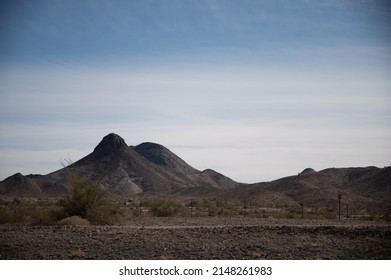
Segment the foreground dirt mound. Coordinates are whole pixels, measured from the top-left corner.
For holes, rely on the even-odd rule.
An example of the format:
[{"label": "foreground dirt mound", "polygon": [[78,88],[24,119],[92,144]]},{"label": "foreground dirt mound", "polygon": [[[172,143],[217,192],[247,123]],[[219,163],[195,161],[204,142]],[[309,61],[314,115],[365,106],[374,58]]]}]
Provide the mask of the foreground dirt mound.
[{"label": "foreground dirt mound", "polygon": [[86,219],[82,218],[79,216],[72,216],[67,218],[66,218],[58,222],[59,225],[79,225],[84,226],[92,224]]},{"label": "foreground dirt mound", "polygon": [[391,225],[366,222],[340,221],[342,222],[294,220],[244,219],[218,219],[214,218],[192,219],[148,219],[144,218],[132,221],[129,225],[119,226],[58,226],[32,227],[0,226],[0,259],[391,259]]}]

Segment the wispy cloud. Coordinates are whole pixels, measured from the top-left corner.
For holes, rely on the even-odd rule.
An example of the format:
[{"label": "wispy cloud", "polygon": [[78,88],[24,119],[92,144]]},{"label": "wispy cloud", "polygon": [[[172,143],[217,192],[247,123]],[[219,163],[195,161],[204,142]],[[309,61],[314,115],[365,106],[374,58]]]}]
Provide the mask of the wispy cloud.
[{"label": "wispy cloud", "polygon": [[207,71],[202,70],[182,71],[164,71],[138,72],[134,70],[121,72],[85,70],[68,72],[51,70],[47,71],[4,73],[0,78],[2,82],[0,89],[2,101],[2,119],[16,119],[23,115],[30,121],[35,118],[41,121],[72,121],[95,120],[100,121],[123,118],[145,120],[170,117],[179,120],[185,120],[189,118],[206,118],[241,119],[265,117],[286,118],[295,113],[299,117],[315,116],[319,113],[342,113],[346,111],[357,115],[379,109],[379,113],[384,112],[389,104],[388,92],[391,86],[383,77],[376,77],[370,73],[360,72],[312,73],[308,70],[295,73],[288,69],[275,71],[266,69],[250,69],[225,70],[217,68]]}]

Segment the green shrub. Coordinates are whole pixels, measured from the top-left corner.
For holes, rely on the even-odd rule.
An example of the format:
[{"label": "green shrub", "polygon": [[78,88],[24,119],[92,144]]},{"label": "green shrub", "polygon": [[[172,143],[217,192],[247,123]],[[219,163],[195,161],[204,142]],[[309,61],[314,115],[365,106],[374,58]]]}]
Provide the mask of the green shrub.
[{"label": "green shrub", "polygon": [[66,216],[79,216],[86,219],[95,224],[110,224],[115,222],[118,211],[113,206],[108,199],[105,190],[102,189],[97,182],[94,182],[87,178],[74,175],[70,177],[71,195],[66,199],[61,201],[60,203]]},{"label": "green shrub", "polygon": [[53,224],[57,220],[56,211],[59,209],[52,203],[45,205],[38,201],[28,201],[19,199],[15,199],[11,202],[7,202],[3,203],[0,207],[0,224],[9,223],[29,225],[46,225]]},{"label": "green shrub", "polygon": [[192,200],[185,205],[188,207],[192,207],[196,209],[201,209],[205,208],[205,204],[203,200]]},{"label": "green shrub", "polygon": [[213,217],[218,215],[219,208],[218,210],[218,208],[214,206],[210,206],[209,208],[208,206],[208,210],[207,212],[209,217]]},{"label": "green shrub", "polygon": [[168,217],[184,215],[187,211],[187,208],[182,205],[182,204],[170,199],[159,199],[155,201],[154,201],[151,206],[151,211],[152,215],[160,217]]}]

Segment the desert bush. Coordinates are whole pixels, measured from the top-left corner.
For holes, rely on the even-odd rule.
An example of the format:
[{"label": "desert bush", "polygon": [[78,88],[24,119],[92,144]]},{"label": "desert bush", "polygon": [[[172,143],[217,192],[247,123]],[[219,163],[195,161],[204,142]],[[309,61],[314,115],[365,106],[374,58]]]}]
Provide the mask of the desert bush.
[{"label": "desert bush", "polygon": [[384,219],[384,221],[389,222],[391,222],[391,220],[390,213],[387,214],[380,219]]},{"label": "desert bush", "polygon": [[199,209],[204,209],[206,207],[205,204],[204,200],[193,200],[189,201],[186,205],[186,207],[192,207],[198,210]]},{"label": "desert bush", "polygon": [[134,217],[140,217],[142,214],[142,210],[140,206],[137,206],[132,209],[132,213]]},{"label": "desert bush", "polygon": [[57,207],[52,203],[43,204],[42,202],[32,201],[27,201],[19,199],[15,199],[11,202],[6,202],[1,204],[0,211],[0,224],[9,223],[31,225],[46,225],[53,224],[57,219],[56,213]]},{"label": "desert bush", "polygon": [[67,198],[60,201],[60,203],[66,216],[79,216],[86,219],[95,224],[113,224],[117,219],[118,211],[108,199],[105,190],[102,189],[97,182],[93,182],[88,178],[75,175],[70,177],[71,195]]},{"label": "desert bush", "polygon": [[151,206],[151,211],[152,215],[160,217],[166,217],[179,216],[183,215],[187,212],[187,208],[180,203],[175,201],[171,199],[159,199],[155,201],[154,201]]},{"label": "desert bush", "polygon": [[218,208],[214,206],[211,206],[207,208],[207,215],[210,217],[214,217],[218,215],[218,210],[219,210]]},{"label": "desert bush", "polygon": [[2,205],[0,207],[0,224],[11,223],[11,221],[13,218],[10,210],[8,205],[6,203],[2,203]]}]

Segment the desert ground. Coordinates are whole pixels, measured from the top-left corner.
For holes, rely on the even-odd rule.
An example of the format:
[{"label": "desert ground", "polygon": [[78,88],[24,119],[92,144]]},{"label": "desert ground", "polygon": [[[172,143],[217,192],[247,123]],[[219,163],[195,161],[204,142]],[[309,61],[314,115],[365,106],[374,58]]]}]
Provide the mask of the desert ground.
[{"label": "desert ground", "polygon": [[128,259],[291,259],[391,259],[391,224],[382,222],[346,220],[337,221],[288,219],[266,219],[242,217],[228,218],[215,217],[187,218],[136,217],[120,226],[69,225],[33,226],[0,225],[0,259],[111,259],[115,260]]}]

